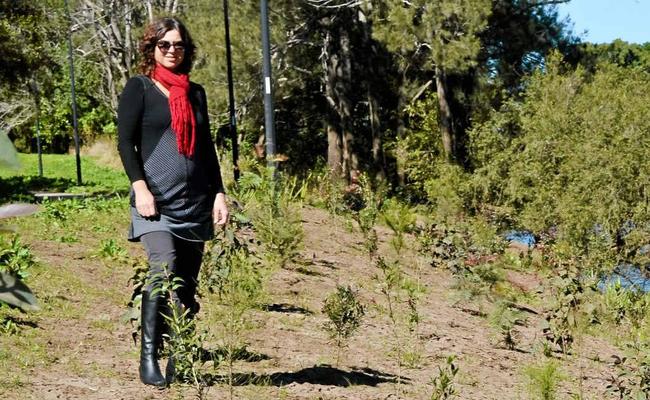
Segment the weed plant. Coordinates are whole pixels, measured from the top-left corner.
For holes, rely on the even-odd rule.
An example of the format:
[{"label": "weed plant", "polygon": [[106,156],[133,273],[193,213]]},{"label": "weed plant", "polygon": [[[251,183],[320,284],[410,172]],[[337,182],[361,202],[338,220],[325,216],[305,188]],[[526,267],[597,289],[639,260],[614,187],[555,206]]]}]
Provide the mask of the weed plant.
[{"label": "weed plant", "polygon": [[447,356],[444,366],[438,366],[438,375],[432,379],[433,390],[430,400],[448,400],[453,398],[457,393],[455,386],[455,379],[459,369],[455,362],[455,356]]},{"label": "weed plant", "polygon": [[602,298],[604,308],[603,312],[606,319],[619,326],[625,323],[635,329],[640,328],[643,324],[647,322],[650,314],[650,293],[645,293],[634,287],[626,288],[622,286],[619,280],[605,287]]},{"label": "weed plant", "polygon": [[320,169],[317,169],[309,173],[305,180],[305,184],[307,189],[307,194],[306,199],[311,205],[325,209],[333,215],[342,215],[350,212],[345,201],[346,189],[343,180],[334,174],[330,168],[326,166]]},{"label": "weed plant", "polygon": [[633,337],[625,346],[625,356],[619,358],[617,363],[618,371],[616,374],[606,378],[608,384],[607,389],[608,393],[619,399],[623,399],[646,400],[650,399],[650,337],[648,337],[648,326],[643,329],[635,329]]},{"label": "weed plant", "polygon": [[128,258],[128,254],[126,250],[113,238],[109,238],[101,241],[97,253],[99,257],[109,260],[121,262],[125,262]]},{"label": "weed plant", "polygon": [[546,322],[544,330],[548,339],[560,348],[566,356],[575,340],[575,336],[583,315],[582,305],[585,300],[595,289],[595,282],[589,283],[583,278],[577,265],[578,261],[575,257],[561,257],[554,253],[548,258],[556,275],[553,284],[555,293],[553,305],[545,313]]},{"label": "weed plant", "polygon": [[0,272],[3,272],[11,274],[22,280],[26,279],[29,275],[29,271],[36,265],[36,260],[29,246],[23,244],[18,234],[13,234],[8,241],[4,234],[0,234]]},{"label": "weed plant", "polygon": [[336,364],[339,365],[341,350],[347,345],[347,341],[358,328],[365,313],[365,308],[358,298],[358,294],[349,286],[339,286],[326,299],[322,311],[329,319],[324,327],[332,340],[335,340],[337,347],[337,359]]}]

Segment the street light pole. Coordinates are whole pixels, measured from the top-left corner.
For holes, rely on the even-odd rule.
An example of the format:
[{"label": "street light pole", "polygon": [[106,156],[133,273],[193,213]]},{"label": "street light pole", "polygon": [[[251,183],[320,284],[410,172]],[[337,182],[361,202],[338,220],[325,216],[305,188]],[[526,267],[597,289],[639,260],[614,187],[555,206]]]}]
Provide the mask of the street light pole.
[{"label": "street light pole", "polygon": [[226,48],[227,70],[229,97],[229,131],[232,144],[233,172],[235,181],[239,181],[240,172],[238,162],[238,149],[237,132],[236,119],[235,102],[233,82],[231,46],[230,39],[229,19],[228,12],[228,0],[223,0]]},{"label": "street light pole", "polygon": [[271,68],[270,51],[270,40],[268,14],[268,0],[261,0],[261,26],[262,40],[263,62],[263,81],[264,99],[265,121],[265,136],[266,142],[267,164],[270,167],[277,168],[277,163],[275,156],[276,152],[273,99],[272,94]]},{"label": "street light pole", "polygon": [[77,180],[77,185],[82,185],[80,154],[80,144],[78,129],[78,127],[76,97],[74,71],[72,44],[72,20],[70,14],[68,3],[68,0],[65,0],[65,5],[68,22],[68,32],[67,36],[68,46],[68,56],[70,73],[71,89],[71,96],[73,120],[73,127],[75,146]]}]

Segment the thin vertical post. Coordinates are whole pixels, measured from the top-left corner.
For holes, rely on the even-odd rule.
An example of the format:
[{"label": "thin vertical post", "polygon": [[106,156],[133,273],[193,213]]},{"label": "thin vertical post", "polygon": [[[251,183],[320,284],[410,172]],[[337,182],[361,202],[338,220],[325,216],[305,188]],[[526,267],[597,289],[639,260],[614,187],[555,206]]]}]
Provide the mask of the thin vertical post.
[{"label": "thin vertical post", "polygon": [[262,40],[263,62],[263,81],[264,99],[265,121],[265,132],[267,160],[267,166],[277,168],[277,161],[275,160],[276,148],[276,143],[274,121],[274,110],[272,92],[270,49],[270,39],[268,15],[268,0],[261,0],[261,26]]},{"label": "thin vertical post", "polygon": [[38,166],[38,173],[39,177],[43,177],[42,151],[40,132],[40,92],[36,80],[34,76],[31,77],[30,87],[32,94],[34,98],[36,113],[36,134],[37,144]]},{"label": "thin vertical post", "polygon": [[229,131],[232,144],[232,153],[234,178],[236,182],[239,180],[240,172],[238,162],[238,150],[237,129],[234,92],[232,65],[232,61],[230,35],[228,8],[228,0],[223,0],[226,49],[227,73],[229,96]]},{"label": "thin vertical post", "polygon": [[72,20],[70,14],[68,3],[68,0],[65,0],[65,5],[68,22],[68,32],[67,36],[68,46],[68,57],[70,74],[71,90],[71,96],[73,120],[73,127],[75,146],[77,180],[77,185],[82,185],[80,154],[80,143],[78,129],[78,127],[76,97],[74,71],[72,41]]}]

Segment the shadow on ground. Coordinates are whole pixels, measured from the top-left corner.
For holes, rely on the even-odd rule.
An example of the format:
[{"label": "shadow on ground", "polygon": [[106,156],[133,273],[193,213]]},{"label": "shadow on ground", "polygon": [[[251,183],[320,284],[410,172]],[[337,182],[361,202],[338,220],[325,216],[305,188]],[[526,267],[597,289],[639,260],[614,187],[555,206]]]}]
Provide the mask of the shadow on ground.
[{"label": "shadow on ground", "polygon": [[264,311],[286,313],[299,314],[307,315],[311,315],[314,313],[307,309],[297,306],[289,304],[283,303],[276,303],[274,304],[264,305],[262,308]]},{"label": "shadow on ground", "polygon": [[[233,374],[233,383],[235,386],[256,385],[268,385],[282,387],[293,383],[304,384],[311,384],[344,387],[357,386],[361,385],[374,387],[382,383],[393,383],[397,381],[398,376],[366,368],[347,371],[343,370],[327,365],[320,365],[293,372],[279,372],[270,374],[244,373]],[[214,375],[205,377],[209,384],[223,383],[228,382],[228,377],[223,375]],[[411,379],[404,377],[399,377],[402,383],[409,383]]]}]

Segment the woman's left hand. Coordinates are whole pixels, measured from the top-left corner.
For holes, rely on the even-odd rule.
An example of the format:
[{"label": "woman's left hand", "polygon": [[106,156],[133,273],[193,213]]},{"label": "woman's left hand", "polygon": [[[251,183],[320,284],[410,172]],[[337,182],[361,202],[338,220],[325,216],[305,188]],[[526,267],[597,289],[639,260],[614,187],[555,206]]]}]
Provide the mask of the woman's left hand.
[{"label": "woman's left hand", "polygon": [[228,209],[226,203],[225,194],[219,192],[216,196],[213,208],[213,218],[214,224],[222,226],[227,223],[229,214]]}]

